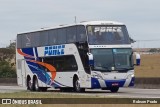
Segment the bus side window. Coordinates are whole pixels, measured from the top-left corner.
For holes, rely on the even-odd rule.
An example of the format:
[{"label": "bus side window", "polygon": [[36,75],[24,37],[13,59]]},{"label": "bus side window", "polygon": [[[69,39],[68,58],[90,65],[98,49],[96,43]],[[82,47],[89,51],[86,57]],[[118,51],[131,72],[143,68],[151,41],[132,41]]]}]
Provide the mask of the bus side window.
[{"label": "bus side window", "polygon": [[66,56],[62,56],[54,57],[54,65],[55,67],[57,72],[65,72],[70,71],[68,72],[73,71],[79,70],[78,69],[78,67],[74,56],[72,55],[64,55]]},{"label": "bus side window", "polygon": [[41,31],[39,37],[39,46],[44,46],[48,45],[48,31]]},{"label": "bus side window", "polygon": [[57,35],[57,30],[50,30],[48,34],[49,38],[48,36],[49,41],[48,39],[49,43],[49,45],[52,45],[57,44],[57,40],[58,42],[57,37],[58,33]]},{"label": "bus side window", "polygon": [[67,30],[67,43],[71,43],[76,41],[76,27],[74,26],[72,27],[68,27]]},{"label": "bus side window", "polygon": [[[53,65],[54,67],[53,62],[53,57],[45,57],[44,59],[43,57],[43,62],[47,64]],[[45,67],[47,66],[43,66],[45,71],[47,72],[51,72]]]},{"label": "bus side window", "polygon": [[56,69],[56,71],[63,71],[64,67],[63,66],[64,63],[63,58],[62,56],[57,56],[53,58],[55,59],[54,60],[53,64]]},{"label": "bus side window", "polygon": [[66,28],[62,28],[58,29],[58,44],[65,44],[66,42]]},{"label": "bus side window", "polygon": [[66,68],[64,69],[69,70],[78,70],[77,64],[74,56],[72,55],[68,56],[65,57],[66,64]]},{"label": "bus side window", "polygon": [[31,37],[31,47],[36,47],[40,46],[40,40],[41,36],[40,38],[40,32],[33,32],[35,33],[30,33]]},{"label": "bus side window", "polygon": [[79,42],[83,42],[87,41],[86,31],[84,26],[77,26],[77,41]]}]

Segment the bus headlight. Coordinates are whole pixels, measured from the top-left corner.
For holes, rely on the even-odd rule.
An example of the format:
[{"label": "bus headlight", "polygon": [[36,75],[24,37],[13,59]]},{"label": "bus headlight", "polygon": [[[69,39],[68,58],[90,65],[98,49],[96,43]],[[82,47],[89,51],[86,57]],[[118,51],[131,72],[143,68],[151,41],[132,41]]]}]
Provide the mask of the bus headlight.
[{"label": "bus headlight", "polygon": [[98,75],[93,75],[93,77],[99,79],[103,79],[102,76]]},{"label": "bus headlight", "polygon": [[131,74],[132,79],[134,76],[134,74]]},{"label": "bus headlight", "polygon": [[129,74],[126,79],[133,78],[134,76],[134,74]]}]

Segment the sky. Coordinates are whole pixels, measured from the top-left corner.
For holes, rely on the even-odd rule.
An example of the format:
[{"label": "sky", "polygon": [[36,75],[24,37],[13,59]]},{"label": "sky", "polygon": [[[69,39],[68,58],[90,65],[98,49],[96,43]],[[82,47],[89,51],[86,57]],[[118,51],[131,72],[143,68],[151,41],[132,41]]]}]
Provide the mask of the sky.
[{"label": "sky", "polygon": [[35,30],[46,27],[53,27],[58,25],[67,24],[73,24],[75,15],[77,18],[77,22],[86,21],[104,20],[109,21],[117,21],[126,24],[130,37],[138,41],[132,47],[139,48],[160,48],[160,8],[159,3],[160,5],[160,0],[0,0],[0,47],[5,47],[11,42],[15,40],[18,33],[30,31]]}]

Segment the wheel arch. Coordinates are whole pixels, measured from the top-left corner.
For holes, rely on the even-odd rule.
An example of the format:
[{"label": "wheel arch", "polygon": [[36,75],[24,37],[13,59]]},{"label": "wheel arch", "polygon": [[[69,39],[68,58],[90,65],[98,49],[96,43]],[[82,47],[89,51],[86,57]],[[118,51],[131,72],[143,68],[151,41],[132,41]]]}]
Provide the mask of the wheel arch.
[{"label": "wheel arch", "polygon": [[36,77],[38,76],[34,74],[33,76],[33,80],[32,81],[36,80],[34,79],[39,79]]},{"label": "wheel arch", "polygon": [[30,75],[28,74],[26,78],[26,84],[27,90],[32,90],[32,79]]},{"label": "wheel arch", "polygon": [[31,76],[29,75],[27,75],[26,82],[26,86],[29,84],[27,84],[30,79],[31,81]]},{"label": "wheel arch", "polygon": [[72,81],[73,84],[73,88],[74,86],[74,84],[75,80],[79,78],[77,74],[74,74],[73,79],[73,83]]},{"label": "wheel arch", "polygon": [[31,79],[31,76],[29,75],[27,75],[27,80]]}]

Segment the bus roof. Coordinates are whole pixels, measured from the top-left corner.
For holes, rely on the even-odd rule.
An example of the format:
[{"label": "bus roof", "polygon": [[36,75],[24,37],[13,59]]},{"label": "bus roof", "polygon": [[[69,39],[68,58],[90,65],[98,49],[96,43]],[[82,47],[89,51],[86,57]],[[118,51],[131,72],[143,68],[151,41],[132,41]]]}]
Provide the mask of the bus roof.
[{"label": "bus roof", "polygon": [[84,21],[79,24],[88,25],[125,25],[123,23],[112,21]]},{"label": "bus roof", "polygon": [[38,30],[31,31],[27,32],[19,33],[17,34],[22,34],[36,32],[48,30],[60,28],[68,27],[78,25],[86,25],[84,26],[89,25],[124,25],[124,24],[119,22],[113,21],[81,21],[83,22],[72,24],[66,24],[53,27],[42,28]]}]

